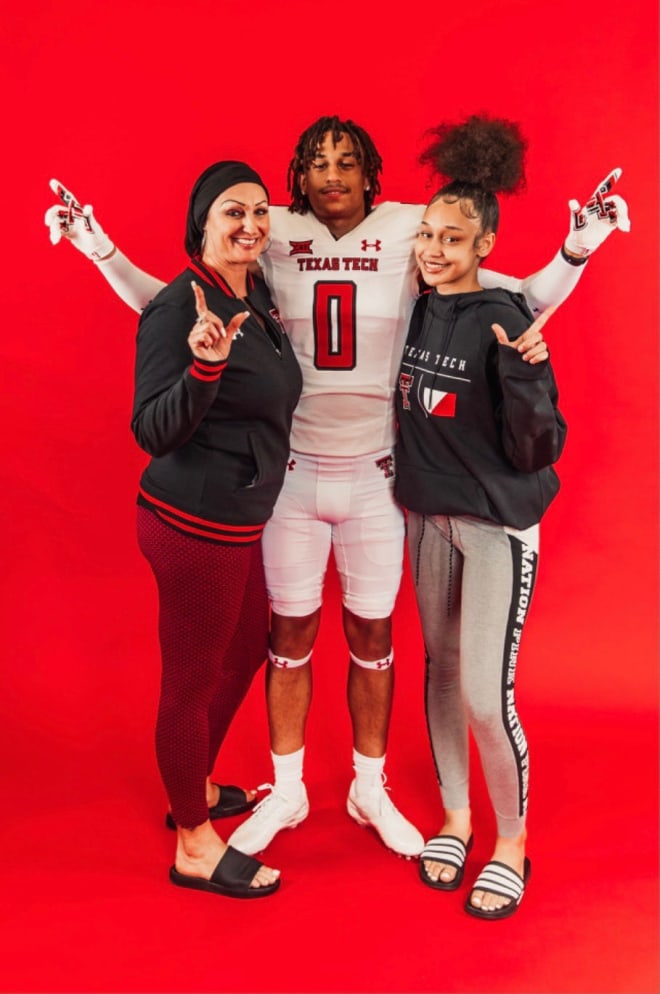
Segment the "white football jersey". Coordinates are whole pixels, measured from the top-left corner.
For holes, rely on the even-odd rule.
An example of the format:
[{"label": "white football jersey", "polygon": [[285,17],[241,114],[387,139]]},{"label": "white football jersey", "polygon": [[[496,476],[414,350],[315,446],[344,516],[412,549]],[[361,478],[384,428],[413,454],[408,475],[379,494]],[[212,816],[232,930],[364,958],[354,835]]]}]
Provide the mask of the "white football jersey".
[{"label": "white football jersey", "polygon": [[376,206],[357,227],[337,240],[311,212],[304,215],[290,213],[286,207],[270,207],[272,244],[261,259],[264,274],[303,372],[303,392],[293,417],[291,448],[302,453],[336,456],[364,455],[393,445],[395,431],[393,393],[411,311],[417,291],[413,245],[424,206],[386,202]]}]

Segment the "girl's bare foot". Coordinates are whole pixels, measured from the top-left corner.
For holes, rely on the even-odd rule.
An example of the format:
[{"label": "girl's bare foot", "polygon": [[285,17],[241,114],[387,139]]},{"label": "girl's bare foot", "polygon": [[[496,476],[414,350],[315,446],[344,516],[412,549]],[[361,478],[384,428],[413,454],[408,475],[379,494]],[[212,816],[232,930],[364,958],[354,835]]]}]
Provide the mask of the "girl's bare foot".
[{"label": "girl's bare foot", "polygon": [[[470,807],[462,809],[449,810],[445,811],[445,822],[437,835],[451,835],[460,839],[466,846],[472,834]],[[451,883],[456,877],[458,871],[455,866],[432,860],[424,859],[423,864],[428,878],[434,882]]]},{"label": "girl's bare foot", "polygon": [[[502,863],[514,870],[522,879],[524,875],[525,855],[525,847],[527,834],[525,829],[517,838],[506,838],[498,835],[492,859]],[[510,898],[484,890],[474,890],[470,899],[472,906],[487,911],[498,911],[512,903]]]}]

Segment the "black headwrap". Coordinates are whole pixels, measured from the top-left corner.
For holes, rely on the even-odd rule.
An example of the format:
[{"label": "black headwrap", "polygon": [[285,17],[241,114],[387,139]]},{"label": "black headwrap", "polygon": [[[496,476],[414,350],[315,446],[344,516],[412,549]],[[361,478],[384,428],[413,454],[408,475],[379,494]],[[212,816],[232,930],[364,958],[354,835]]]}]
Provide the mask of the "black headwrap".
[{"label": "black headwrap", "polygon": [[203,236],[203,230],[209,209],[217,197],[225,190],[239,183],[255,183],[264,188],[268,199],[268,191],[261,177],[246,163],[228,160],[216,163],[207,168],[195,182],[190,197],[186,227],[185,248],[189,256],[199,255]]}]

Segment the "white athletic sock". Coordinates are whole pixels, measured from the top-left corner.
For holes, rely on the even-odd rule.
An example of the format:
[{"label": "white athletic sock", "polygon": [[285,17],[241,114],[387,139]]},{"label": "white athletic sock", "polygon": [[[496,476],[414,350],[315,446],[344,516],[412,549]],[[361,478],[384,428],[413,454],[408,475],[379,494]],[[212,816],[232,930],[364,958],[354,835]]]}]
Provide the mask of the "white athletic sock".
[{"label": "white athletic sock", "polygon": [[280,788],[283,794],[289,799],[293,801],[297,800],[303,794],[303,770],[304,746],[291,754],[278,755],[271,752],[274,770],[275,786]]},{"label": "white athletic sock", "polygon": [[361,754],[353,748],[353,764],[355,772],[356,788],[359,792],[367,791],[374,788],[382,785],[382,775],[384,770],[385,756],[379,757],[368,757]]}]

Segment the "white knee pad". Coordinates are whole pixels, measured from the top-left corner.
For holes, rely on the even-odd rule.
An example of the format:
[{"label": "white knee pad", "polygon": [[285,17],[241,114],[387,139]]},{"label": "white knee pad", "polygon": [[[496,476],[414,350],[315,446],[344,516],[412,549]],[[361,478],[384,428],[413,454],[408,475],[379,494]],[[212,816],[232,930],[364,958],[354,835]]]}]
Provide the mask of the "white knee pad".
[{"label": "white knee pad", "polygon": [[391,667],[394,658],[393,649],[391,649],[387,656],[381,659],[367,661],[360,659],[350,652],[350,657],[351,661],[362,668],[374,670],[384,670]]},{"label": "white knee pad", "polygon": [[302,658],[298,659],[292,659],[274,654],[270,648],[268,651],[268,658],[270,663],[278,669],[292,669],[300,667],[309,663],[312,655],[312,651]]}]

